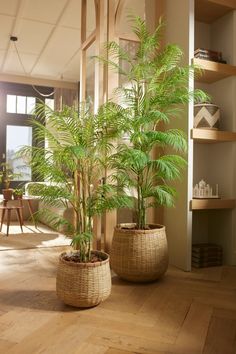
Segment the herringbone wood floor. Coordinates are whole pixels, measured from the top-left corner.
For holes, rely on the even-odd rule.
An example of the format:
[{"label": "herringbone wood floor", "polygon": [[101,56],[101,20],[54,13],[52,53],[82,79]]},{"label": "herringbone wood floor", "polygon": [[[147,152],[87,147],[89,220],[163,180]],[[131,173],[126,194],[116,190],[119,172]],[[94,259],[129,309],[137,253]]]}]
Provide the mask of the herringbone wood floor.
[{"label": "herringbone wood floor", "polygon": [[181,354],[231,354],[236,353],[236,268],[232,267],[209,268],[191,273],[185,273],[174,268],[169,269],[166,276],[160,281],[144,285],[133,284],[120,280],[114,275],[112,293],[108,300],[95,308],[87,310],[78,310],[67,307],[57,300],[55,292],[55,278],[57,258],[63,247],[54,247],[42,249],[0,251],[0,353],[17,354],[37,354],[41,353],[60,354],[129,354],[133,353],[158,354],[176,353]]}]

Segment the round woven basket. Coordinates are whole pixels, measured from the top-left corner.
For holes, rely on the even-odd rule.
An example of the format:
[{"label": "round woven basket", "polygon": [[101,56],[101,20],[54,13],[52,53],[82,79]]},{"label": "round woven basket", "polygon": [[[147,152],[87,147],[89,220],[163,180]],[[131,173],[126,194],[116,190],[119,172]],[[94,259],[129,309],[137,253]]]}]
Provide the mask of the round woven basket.
[{"label": "round woven basket", "polygon": [[166,272],[168,265],[168,252],[165,228],[164,226],[154,224],[149,226],[150,229],[146,230],[136,230],[131,228],[136,224],[121,224],[115,227],[110,256],[111,266],[115,273],[123,279],[135,282],[146,282],[155,280],[161,277]]},{"label": "round woven basket", "polygon": [[92,307],[107,299],[111,292],[111,277],[108,254],[98,251],[93,251],[94,254],[98,255],[104,260],[100,262],[90,263],[82,263],[70,262],[63,259],[64,253],[61,254],[59,258],[59,263],[56,282],[56,290],[58,298],[62,300],[66,304],[77,307]]}]

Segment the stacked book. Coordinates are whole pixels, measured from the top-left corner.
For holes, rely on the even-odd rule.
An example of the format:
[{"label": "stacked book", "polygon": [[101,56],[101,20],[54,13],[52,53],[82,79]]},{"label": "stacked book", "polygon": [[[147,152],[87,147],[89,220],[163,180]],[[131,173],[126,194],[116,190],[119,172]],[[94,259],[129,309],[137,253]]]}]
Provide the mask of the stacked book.
[{"label": "stacked book", "polygon": [[196,268],[209,267],[214,266],[218,266],[222,265],[222,259],[223,253],[222,248],[220,245],[207,243],[201,243],[197,244],[193,244],[192,249],[192,266]]},{"label": "stacked book", "polygon": [[218,62],[227,64],[226,63],[226,61],[222,59],[222,52],[215,51],[207,49],[199,48],[194,51],[194,57],[196,58],[208,60]]}]

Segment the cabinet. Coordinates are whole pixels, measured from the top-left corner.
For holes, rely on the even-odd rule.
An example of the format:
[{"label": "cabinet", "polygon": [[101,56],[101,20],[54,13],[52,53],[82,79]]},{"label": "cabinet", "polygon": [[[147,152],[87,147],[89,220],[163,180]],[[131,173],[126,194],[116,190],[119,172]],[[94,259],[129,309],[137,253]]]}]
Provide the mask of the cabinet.
[{"label": "cabinet", "polygon": [[191,137],[194,143],[193,150],[193,184],[198,183],[202,178],[212,185],[219,184],[221,198],[216,200],[207,199],[203,200],[194,199],[190,201],[190,209],[192,213],[192,243],[199,242],[209,242],[221,244],[224,251],[224,264],[236,264],[236,238],[234,231],[236,224],[235,204],[236,192],[236,177],[235,173],[236,149],[236,126],[235,122],[236,112],[236,65],[236,55],[234,45],[234,40],[236,25],[236,18],[235,14],[236,2],[231,1],[195,0],[195,22],[194,49],[201,48],[210,49],[214,51],[222,51],[223,59],[227,60],[227,64],[194,58],[193,61],[204,70],[203,75],[195,80],[195,87],[204,89],[212,96],[212,102],[220,107],[221,113],[220,130],[191,129]]}]

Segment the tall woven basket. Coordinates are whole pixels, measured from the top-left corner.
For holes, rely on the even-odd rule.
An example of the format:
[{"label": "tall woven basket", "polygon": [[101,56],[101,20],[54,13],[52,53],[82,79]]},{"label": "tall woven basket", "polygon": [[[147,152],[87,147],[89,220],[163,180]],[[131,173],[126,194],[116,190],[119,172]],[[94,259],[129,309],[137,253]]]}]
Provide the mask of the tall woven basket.
[{"label": "tall woven basket", "polygon": [[62,253],[59,258],[59,263],[56,282],[56,290],[58,298],[62,300],[65,304],[77,307],[92,307],[107,299],[111,292],[111,276],[109,262],[109,255],[103,252],[95,251],[93,252],[104,260],[93,263],[77,263],[64,260],[63,257],[66,253]]},{"label": "tall woven basket", "polygon": [[126,280],[134,282],[146,282],[155,280],[161,277],[166,272],[168,265],[168,252],[165,227],[161,225],[149,225],[149,230],[136,230],[132,228],[135,224],[121,224],[115,228],[110,255],[111,267],[118,276]]}]

